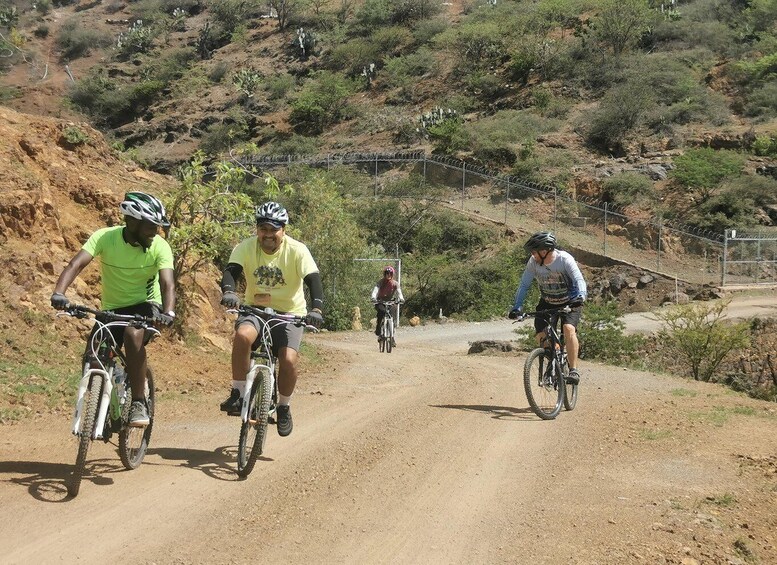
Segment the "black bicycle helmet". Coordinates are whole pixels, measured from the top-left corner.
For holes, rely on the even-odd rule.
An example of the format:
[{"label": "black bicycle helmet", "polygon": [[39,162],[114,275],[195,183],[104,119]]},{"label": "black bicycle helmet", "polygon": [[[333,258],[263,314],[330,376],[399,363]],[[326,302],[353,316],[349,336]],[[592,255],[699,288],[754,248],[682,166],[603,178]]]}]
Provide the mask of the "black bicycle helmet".
[{"label": "black bicycle helmet", "polygon": [[153,196],[142,192],[127,192],[124,201],[120,203],[120,209],[123,214],[139,220],[146,220],[163,227],[169,227],[170,223],[166,216],[166,211],[164,206],[160,200]]},{"label": "black bicycle helmet", "polygon": [[538,232],[531,236],[524,245],[524,249],[530,252],[534,251],[549,250],[554,250],[557,246],[557,242],[555,236],[550,232]]},{"label": "black bicycle helmet", "polygon": [[278,228],[284,227],[288,224],[289,220],[288,212],[283,206],[276,202],[271,201],[263,204],[256,208],[256,224],[268,223]]}]

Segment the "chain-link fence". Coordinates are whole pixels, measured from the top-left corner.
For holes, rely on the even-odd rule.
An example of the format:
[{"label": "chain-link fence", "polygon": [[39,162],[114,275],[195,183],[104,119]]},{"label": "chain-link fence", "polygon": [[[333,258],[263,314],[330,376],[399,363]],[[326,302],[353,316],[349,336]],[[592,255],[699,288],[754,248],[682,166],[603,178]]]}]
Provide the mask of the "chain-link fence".
[{"label": "chain-link fence", "polygon": [[[429,155],[419,151],[386,153],[352,153],[340,155],[308,156],[255,156],[242,161],[244,165],[276,170],[276,176],[283,180],[277,169],[284,167],[290,180],[295,166],[303,165],[330,169],[336,166],[352,166],[373,177],[372,191],[376,197],[381,194],[383,173],[401,167],[410,168],[426,185],[447,187],[449,198],[446,203],[450,207],[503,223],[512,230],[529,233],[545,229],[554,231],[562,243],[569,247],[624,262],[691,283],[702,284],[723,284],[773,281],[775,276],[775,250],[774,239],[735,240],[736,248],[725,250],[724,234],[718,234],[668,222],[659,217],[634,217],[608,203],[594,202],[568,196],[555,187],[537,184],[508,175],[501,175],[454,158]],[[740,259],[743,252],[749,259]]]},{"label": "chain-link fence", "polygon": [[724,234],[721,285],[749,284],[777,284],[777,229],[767,230],[756,233],[733,229],[727,229]]}]

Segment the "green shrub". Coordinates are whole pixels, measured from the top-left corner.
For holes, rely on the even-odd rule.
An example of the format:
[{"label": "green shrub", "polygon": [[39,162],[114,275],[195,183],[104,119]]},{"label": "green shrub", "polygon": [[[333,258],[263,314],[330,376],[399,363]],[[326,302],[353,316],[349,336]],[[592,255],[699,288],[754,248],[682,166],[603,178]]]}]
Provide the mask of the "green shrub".
[{"label": "green shrub", "polygon": [[47,38],[50,32],[48,25],[44,24],[40,24],[42,25],[37,26],[33,32],[33,34],[36,38],[43,39]]},{"label": "green shrub", "polygon": [[746,116],[763,119],[761,120],[766,120],[777,116],[777,82],[772,81],[756,87],[745,97],[744,107],[743,111]]},{"label": "green shrub", "polygon": [[630,172],[626,172],[616,174],[606,179],[603,184],[603,198],[608,201],[620,206],[626,206],[631,205],[637,202],[650,202],[654,197],[654,189],[653,184],[647,176],[638,173]]},{"label": "green shrub", "polygon": [[220,83],[223,78],[229,70],[229,64],[223,61],[220,61],[216,63],[208,74],[208,80],[215,84]]},{"label": "green shrub", "polygon": [[701,192],[703,198],[707,198],[722,180],[726,178],[733,178],[739,176],[742,172],[745,160],[742,155],[728,150],[715,150],[711,148],[700,148],[689,150],[675,159],[674,163],[675,167],[671,174],[674,182],[680,186]]},{"label": "green shrub", "polygon": [[256,90],[259,86],[263,78],[260,72],[251,67],[245,67],[247,68],[242,68],[235,72],[232,79],[232,82],[236,89],[248,98],[252,98]]},{"label": "green shrub", "polygon": [[283,136],[278,137],[262,147],[262,154],[271,155],[299,155],[304,156],[316,154],[319,149],[319,143],[317,139],[313,137],[308,137],[295,134]]},{"label": "green shrub", "polygon": [[746,347],[749,342],[746,322],[729,324],[722,317],[729,302],[720,302],[712,304],[694,304],[678,306],[656,315],[665,323],[658,337],[668,352],[675,355],[690,376],[696,380],[710,381],[718,368],[729,354],[739,348]]},{"label": "green shrub", "polygon": [[56,39],[55,44],[60,53],[60,59],[69,61],[88,55],[92,49],[110,46],[112,42],[111,37],[105,34],[83,26],[82,22],[74,18],[64,23],[60,29]]},{"label": "green shrub", "polygon": [[255,0],[210,0],[209,5],[209,12],[220,32],[225,36],[231,36],[246,20],[249,14],[256,10],[257,4]]},{"label": "green shrub", "polygon": [[326,61],[328,68],[341,71],[350,76],[357,76],[365,66],[369,66],[372,63],[377,63],[382,60],[383,55],[375,44],[368,39],[356,38],[342,44],[338,45],[331,50],[326,57]]},{"label": "green shrub", "polygon": [[416,44],[421,45],[425,45],[430,42],[438,35],[447,29],[450,24],[445,18],[440,17],[438,18],[426,19],[419,22],[414,26],[413,34]]},{"label": "green shrub", "polygon": [[439,64],[433,52],[427,48],[421,48],[417,52],[387,60],[385,66],[382,70],[382,74],[385,78],[386,85],[392,87],[405,87],[417,83],[419,77],[427,75],[432,76],[436,76],[439,71]]},{"label": "green shrub", "polygon": [[75,126],[68,126],[63,132],[63,137],[67,143],[73,146],[81,145],[90,142],[90,137],[79,128]]},{"label": "green shrub", "polygon": [[292,108],[289,119],[294,126],[303,132],[314,134],[321,133],[326,126],[340,121],[348,117],[350,111],[347,101],[349,96],[356,91],[356,84],[341,75],[325,71],[321,71],[313,76],[311,80],[306,83],[297,99],[292,102]]},{"label": "green shrub", "polygon": [[264,86],[270,100],[283,100],[286,96],[295,86],[295,79],[292,75],[286,74],[276,74],[265,81]]},{"label": "green shrub", "polygon": [[376,47],[383,58],[398,54],[409,45],[412,43],[413,39],[411,32],[407,28],[400,26],[389,26],[380,28],[374,31],[368,40]]},{"label": "green shrub", "polygon": [[610,90],[602,99],[599,107],[592,114],[589,124],[584,125],[585,133],[587,142],[594,147],[608,152],[621,153],[627,137],[637,126],[646,110],[651,106],[652,102],[648,85],[634,81],[630,81],[622,85],[617,86]]},{"label": "green shrub", "polygon": [[581,350],[586,359],[595,359],[610,363],[620,363],[634,359],[642,343],[642,337],[636,335],[628,336],[624,334],[625,325],[620,318],[622,313],[616,302],[606,302],[602,304],[589,303],[584,306],[582,317],[578,328]]},{"label": "green shrub", "polygon": [[127,58],[136,54],[148,52],[152,47],[155,34],[153,28],[149,25],[144,24],[142,20],[135,20],[126,33],[122,32],[118,37],[116,46],[117,52],[120,58]]},{"label": "green shrub", "polygon": [[250,138],[250,132],[246,117],[242,112],[232,111],[229,116],[220,123],[214,124],[208,127],[207,131],[201,139],[199,148],[208,155],[216,155]]},{"label": "green shrub", "polygon": [[447,49],[457,56],[464,68],[486,68],[501,64],[509,55],[505,43],[505,38],[496,22],[476,22],[470,23],[466,22],[457,27],[450,28],[435,38],[435,44]]},{"label": "green shrub", "polygon": [[757,136],[751,147],[752,152],[758,156],[777,156],[777,136],[763,135],[761,136]]}]

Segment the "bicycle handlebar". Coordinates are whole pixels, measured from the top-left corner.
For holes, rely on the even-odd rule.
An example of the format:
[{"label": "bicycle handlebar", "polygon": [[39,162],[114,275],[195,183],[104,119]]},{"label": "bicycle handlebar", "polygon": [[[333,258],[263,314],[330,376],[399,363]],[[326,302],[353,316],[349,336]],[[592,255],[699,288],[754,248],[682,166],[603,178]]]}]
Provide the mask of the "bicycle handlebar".
[{"label": "bicycle handlebar", "polygon": [[315,332],[319,332],[319,328],[307,323],[305,316],[300,316],[292,314],[282,314],[269,307],[259,308],[245,304],[241,304],[236,308],[226,310],[228,312],[233,313],[254,315],[267,320],[273,319],[296,325]]},{"label": "bicycle handlebar", "polygon": [[563,306],[550,308],[544,310],[540,310],[532,312],[521,312],[524,317],[541,315],[557,313],[568,313],[572,311],[571,307],[568,305]]},{"label": "bicycle handlebar", "polygon": [[111,311],[94,309],[84,305],[70,304],[65,310],[57,315],[66,315],[81,319],[87,318],[89,314],[93,315],[99,322],[126,322],[128,326],[146,329],[160,334],[159,330],[154,325],[155,321],[153,317],[149,317],[136,314],[132,315],[118,314]]}]

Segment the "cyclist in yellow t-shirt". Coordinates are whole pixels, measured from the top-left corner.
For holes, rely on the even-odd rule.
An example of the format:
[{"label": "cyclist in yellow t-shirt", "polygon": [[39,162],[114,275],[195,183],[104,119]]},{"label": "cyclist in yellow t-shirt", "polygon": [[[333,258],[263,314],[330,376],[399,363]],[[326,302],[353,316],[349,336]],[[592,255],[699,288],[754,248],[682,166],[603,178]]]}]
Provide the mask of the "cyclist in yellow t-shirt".
[{"label": "cyclist in yellow t-shirt", "polygon": [[[256,208],[257,234],[242,241],[233,249],[221,281],[223,295],[221,303],[229,308],[236,308],[240,302],[235,290],[237,281],[243,273],[246,279],[245,303],[257,307],[269,307],[278,312],[307,317],[307,323],[317,327],[322,325],[323,290],[317,265],[306,246],[284,233],[289,220],[287,209],[275,202],[268,202]],[[279,324],[272,329],[273,349],[279,361],[277,423],[278,435],[289,436],[293,427],[289,404],[297,381],[298,351],[301,343],[303,328],[289,324]],[[260,333],[260,321],[254,316],[241,316],[236,320],[231,362],[232,370],[232,386],[229,398],[220,404],[220,409],[230,414],[239,414],[245,392],[245,380],[250,364],[250,351],[256,346]],[[308,313],[302,283],[308,287],[313,308]]]},{"label": "cyclist in yellow t-shirt", "polygon": [[[172,251],[167,241],[156,235],[160,227],[169,227],[164,206],[156,197],[140,192],[128,192],[119,207],[125,217],[125,226],[102,228],[93,233],[83,247],[71,260],[59,277],[50,301],[54,308],[64,310],[70,304],[64,293],[73,281],[95,257],[100,256],[102,289],[101,304],[103,309],[129,315],[136,314],[155,318],[161,325],[172,325],[174,317],[175,297]],[[130,410],[129,423],[134,426],[145,426],[150,423],[145,395],[145,379],[147,364],[145,345],[147,337],[142,329],[127,327],[110,328],[118,347],[124,345],[133,398]]]}]

